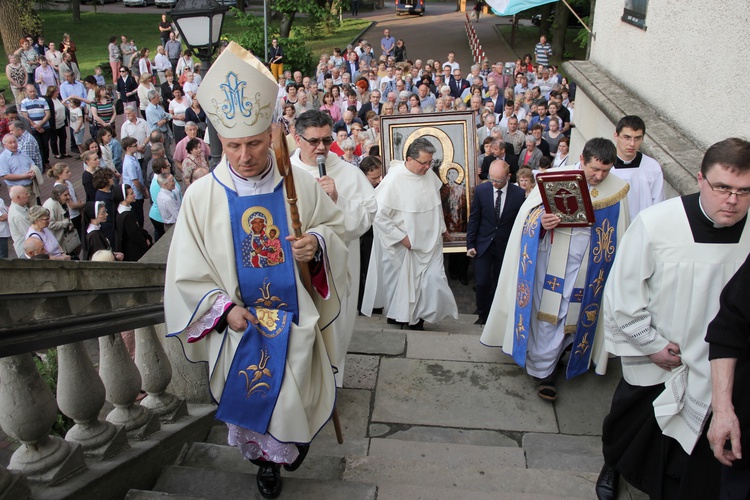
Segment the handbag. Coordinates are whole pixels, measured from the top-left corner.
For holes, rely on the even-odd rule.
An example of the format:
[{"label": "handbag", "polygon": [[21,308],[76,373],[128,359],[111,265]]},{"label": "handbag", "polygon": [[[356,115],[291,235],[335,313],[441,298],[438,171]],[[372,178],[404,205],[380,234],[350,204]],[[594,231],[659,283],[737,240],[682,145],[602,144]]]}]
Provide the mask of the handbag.
[{"label": "handbag", "polygon": [[81,243],[80,237],[76,229],[69,229],[64,232],[61,240],[60,245],[62,249],[66,254],[70,254],[80,247]]},{"label": "handbag", "polygon": [[115,110],[117,115],[123,115],[124,113],[124,105],[122,99],[118,99],[115,104]]}]

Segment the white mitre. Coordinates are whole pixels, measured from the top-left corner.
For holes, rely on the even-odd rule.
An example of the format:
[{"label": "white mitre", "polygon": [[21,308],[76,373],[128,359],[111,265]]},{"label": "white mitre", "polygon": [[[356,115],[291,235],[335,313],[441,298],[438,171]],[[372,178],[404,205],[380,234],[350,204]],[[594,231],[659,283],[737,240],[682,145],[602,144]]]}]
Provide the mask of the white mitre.
[{"label": "white mitre", "polygon": [[202,108],[219,135],[226,138],[238,138],[259,135],[271,126],[278,90],[278,86],[271,72],[264,66],[262,62],[235,42],[230,42],[210,68],[198,89],[197,96]]}]

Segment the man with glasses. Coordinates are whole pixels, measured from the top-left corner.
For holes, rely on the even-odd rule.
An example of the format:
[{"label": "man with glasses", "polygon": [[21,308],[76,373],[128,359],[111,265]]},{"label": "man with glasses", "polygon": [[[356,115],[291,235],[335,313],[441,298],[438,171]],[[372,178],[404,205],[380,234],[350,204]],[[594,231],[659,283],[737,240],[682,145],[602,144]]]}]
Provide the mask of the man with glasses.
[{"label": "man with glasses", "polygon": [[364,122],[366,120],[366,116],[369,111],[372,111],[379,115],[381,114],[381,106],[380,102],[381,94],[379,90],[373,90],[370,95],[369,102],[363,104],[359,110],[358,118]]},{"label": "man with glasses", "polygon": [[[337,385],[341,387],[344,379],[345,359],[357,315],[360,268],[359,237],[371,227],[377,208],[374,191],[365,174],[330,151],[333,142],[332,135],[333,122],[329,114],[313,109],[302,114],[295,121],[295,138],[298,148],[291,157],[292,165],[301,168],[317,179],[319,184],[344,215],[345,230],[343,238],[349,252],[347,264],[350,281],[347,288],[339,291],[341,295],[341,313],[332,325],[336,354],[332,356],[331,363],[337,368],[336,379]],[[318,160],[321,156],[325,165],[326,175],[320,178]]]},{"label": "man with glasses", "polygon": [[526,197],[524,189],[509,183],[510,175],[509,163],[497,158],[489,167],[489,182],[480,184],[476,187],[467,229],[467,257],[474,258],[476,282],[476,302],[478,318],[475,324],[485,324],[495,292],[505,251],[514,221]]},{"label": "man with glasses", "polygon": [[[592,361],[602,373],[606,368],[607,355],[600,349],[603,321],[600,314],[603,286],[607,279],[615,252],[619,252],[619,242],[629,223],[626,195],[629,185],[617,177],[609,175],[616,158],[616,149],[609,139],[595,138],[586,142],[578,165],[560,168],[555,171],[579,170],[583,172],[594,208],[595,221],[593,226],[575,227],[559,227],[560,219],[555,213],[546,213],[539,187],[533,190],[520,210],[512,229],[491,310],[480,340],[487,346],[501,346],[537,383],[537,395],[547,401],[556,401],[558,396],[555,383],[561,357],[572,346],[566,374],[568,379],[586,372]],[[564,192],[558,191],[558,196],[565,197]]]},{"label": "man with glasses", "polygon": [[634,486],[646,492],[653,498],[718,498],[719,462],[714,460],[705,434],[712,394],[708,344],[704,340],[708,325],[719,309],[721,290],[742,264],[750,251],[750,228],[747,223],[747,213],[750,206],[750,142],[731,137],[712,145],[705,153],[698,176],[699,192],[668,200],[643,210],[635,220],[620,244],[604,293],[605,349],[622,358],[623,377],[614,394],[610,412],[604,421],[602,438],[605,464],[597,484],[598,498],[616,498],[618,472]]},{"label": "man with glasses", "polygon": [[390,323],[416,330],[423,330],[425,321],[436,323],[446,317],[458,318],[457,306],[444,269],[443,258],[443,238],[449,238],[440,195],[442,183],[431,167],[436,149],[427,138],[418,138],[408,145],[404,161],[393,160],[376,192],[378,211],[373,225],[374,237],[372,253],[362,305],[362,313],[369,316],[374,308],[382,308]]},{"label": "man with glasses", "polygon": [[613,169],[613,173],[629,183],[631,187],[628,196],[631,219],[635,219],[640,211],[664,200],[664,183],[662,169],[657,161],[639,151],[645,136],[645,123],[640,117],[633,115],[624,116],[617,124],[614,139],[618,156]]}]

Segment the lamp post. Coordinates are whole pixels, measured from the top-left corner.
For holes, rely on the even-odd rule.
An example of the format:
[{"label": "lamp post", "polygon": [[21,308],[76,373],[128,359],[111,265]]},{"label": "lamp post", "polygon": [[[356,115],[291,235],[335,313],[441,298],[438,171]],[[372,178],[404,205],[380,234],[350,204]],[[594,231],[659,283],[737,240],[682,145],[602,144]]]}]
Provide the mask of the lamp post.
[{"label": "lamp post", "polygon": [[[205,76],[210,67],[212,58],[219,45],[225,14],[229,9],[213,0],[180,0],[169,13],[170,16],[177,26],[182,39],[191,51],[198,56],[201,62],[201,77]],[[216,132],[209,120],[207,128],[211,153],[210,166],[212,170],[219,162],[222,154],[222,148]]]}]

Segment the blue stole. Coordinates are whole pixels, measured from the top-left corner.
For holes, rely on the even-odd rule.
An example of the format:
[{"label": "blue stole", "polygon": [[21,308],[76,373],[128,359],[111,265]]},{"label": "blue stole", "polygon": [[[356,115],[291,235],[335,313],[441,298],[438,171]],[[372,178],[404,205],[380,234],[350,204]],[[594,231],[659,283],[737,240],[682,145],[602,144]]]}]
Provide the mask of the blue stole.
[{"label": "blue stole", "polygon": [[258,320],[257,326],[250,322],[239,343],[233,358],[216,415],[218,419],[265,435],[275,407],[284,377],[289,333],[292,322],[298,323],[298,312],[296,281],[290,242],[284,239],[288,232],[284,192],[281,181],[272,193],[241,197],[225,185],[229,205],[236,266],[241,298],[246,307]]},{"label": "blue stole", "polygon": [[[613,263],[617,242],[617,234],[616,230],[620,211],[619,203],[615,203],[610,206],[595,210],[595,222],[591,232],[588,267],[583,288],[575,288],[570,299],[570,303],[581,302],[581,307],[573,342],[573,347],[567,369],[566,376],[570,378],[586,372],[591,358],[593,342],[600,315],[600,311],[604,285]],[[544,212],[543,206],[539,206],[530,212],[524,224],[521,242],[514,321],[513,359],[520,367],[525,367],[535,285],[536,260],[539,242],[539,219]]]}]

